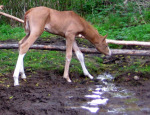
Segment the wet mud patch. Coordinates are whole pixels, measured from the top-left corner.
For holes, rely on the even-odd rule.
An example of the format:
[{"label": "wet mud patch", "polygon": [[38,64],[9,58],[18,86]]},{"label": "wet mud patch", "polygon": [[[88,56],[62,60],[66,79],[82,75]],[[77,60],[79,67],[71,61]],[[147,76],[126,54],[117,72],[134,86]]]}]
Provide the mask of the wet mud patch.
[{"label": "wet mud patch", "polygon": [[148,82],[143,85],[139,85],[135,87],[127,86],[128,85],[123,86],[123,83],[114,84],[114,78],[109,74],[104,74],[97,77],[93,80],[91,80],[82,75],[80,75],[73,73],[70,74],[72,83],[68,83],[63,77],[62,79],[62,74],[57,71],[36,70],[32,73],[28,70],[26,74],[28,76],[26,81],[20,79],[20,86],[14,87],[13,82],[11,75],[4,75],[0,77],[0,81],[4,81],[0,85],[0,113],[8,115],[18,114],[25,115],[49,115],[53,114],[64,115],[69,114],[84,115],[82,114],[90,115],[94,114],[107,115],[113,114],[117,115],[122,114],[135,114],[139,113],[145,115],[150,113],[149,108],[150,93],[149,86],[150,81],[146,81]]},{"label": "wet mud patch", "polygon": [[81,114],[85,111],[81,109],[78,110],[67,108],[73,105],[72,104],[78,107],[80,103],[87,101],[87,99],[83,97],[86,92],[86,94],[91,93],[89,92],[87,87],[89,86],[93,87],[94,82],[88,79],[86,81],[84,77],[79,77],[78,79],[75,75],[74,78],[71,78],[73,82],[71,83],[65,82],[67,81],[61,77],[63,76],[57,73],[58,72],[53,72],[45,71],[39,70],[41,71],[36,71],[32,76],[31,74],[27,72],[28,77],[26,81],[20,80],[20,86],[14,87],[13,86],[13,81],[11,77],[10,78],[11,75],[1,77],[1,79],[7,78],[9,79],[2,80],[5,82],[1,84],[0,89],[0,113],[3,113],[8,115],[15,114],[39,115],[50,114],[64,114],[62,115],[69,114]]}]

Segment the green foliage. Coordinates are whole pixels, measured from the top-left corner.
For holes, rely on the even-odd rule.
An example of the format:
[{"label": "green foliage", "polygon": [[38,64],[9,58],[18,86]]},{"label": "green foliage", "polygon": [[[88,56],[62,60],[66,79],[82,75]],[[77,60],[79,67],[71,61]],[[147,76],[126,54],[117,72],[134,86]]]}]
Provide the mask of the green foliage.
[{"label": "green foliage", "polygon": [[[83,16],[85,16],[87,17],[85,18],[94,23],[98,21],[98,19],[100,23],[108,23],[107,25],[114,23],[115,26],[131,26],[128,24],[135,25],[139,23],[146,23],[150,22],[150,12],[149,14],[150,7],[150,3],[146,1],[142,1],[142,3],[140,0],[132,1],[128,1],[125,5],[124,2],[123,4],[124,0],[45,0],[38,0],[34,1],[28,0],[1,0],[0,3],[1,5],[2,3],[5,7],[3,11],[18,17],[21,18],[23,18],[24,12],[33,7],[41,6],[45,6],[53,8],[59,10],[73,10]],[[10,24],[14,25],[14,22],[3,17],[0,23],[4,21],[7,22],[12,23]],[[120,24],[118,23],[123,22]],[[92,15],[92,19],[91,17]]]},{"label": "green foliage", "polygon": [[127,27],[122,28],[118,29],[115,29],[115,31],[109,30],[108,31],[109,36],[110,34],[109,38],[112,39],[125,40],[132,41],[130,40],[141,41],[149,41],[150,39],[149,40],[150,30],[150,24],[146,24],[148,25],[142,25]]},{"label": "green foliage", "polygon": [[25,35],[24,31],[22,27],[18,27],[14,28],[9,25],[0,25],[0,40],[2,41],[10,39],[13,39],[18,40],[24,36],[25,36]]},{"label": "green foliage", "polygon": [[[2,24],[4,25],[0,25],[0,41],[4,41],[8,40],[13,41],[19,41],[20,40],[26,35],[23,28],[21,27],[11,27],[13,26]],[[51,34],[47,32],[42,32],[44,33],[40,36],[43,38],[46,38],[54,36],[54,35]]]},{"label": "green foliage", "polygon": [[[122,61],[121,63],[123,64],[119,64],[109,65],[113,68],[115,68],[118,70],[115,72],[116,76],[118,76],[128,73],[128,77],[131,73],[134,74],[142,73],[143,75],[148,74],[150,73],[149,69],[150,71],[150,68],[149,57],[143,57],[145,56],[140,57],[136,56],[138,57],[134,56],[133,57],[131,56],[128,56],[124,57],[120,57],[120,58]],[[125,58],[126,62],[123,61],[124,60]],[[129,62],[126,60],[130,60]]]}]

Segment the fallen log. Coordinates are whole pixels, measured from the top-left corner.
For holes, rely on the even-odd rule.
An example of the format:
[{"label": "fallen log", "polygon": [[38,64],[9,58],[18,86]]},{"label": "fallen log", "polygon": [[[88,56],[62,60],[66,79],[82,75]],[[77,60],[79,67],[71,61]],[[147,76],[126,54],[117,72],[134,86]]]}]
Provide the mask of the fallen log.
[{"label": "fallen log", "polygon": [[125,45],[130,45],[141,46],[150,47],[150,42],[143,42],[135,41],[131,41],[117,40],[113,40],[107,39],[107,41],[106,39],[107,43],[112,44]]},{"label": "fallen log", "polygon": [[[111,49],[112,53],[112,55],[124,55],[139,56],[150,56],[150,50],[137,50],[121,49]],[[51,50],[60,51],[64,51],[66,50],[66,46],[62,46],[50,45],[41,45],[35,44],[37,45],[33,45],[29,48],[31,49],[44,50]],[[94,54],[101,54],[94,48],[86,48],[80,47],[80,49],[83,53]],[[0,44],[0,49],[18,49],[18,44]]]},{"label": "fallen log", "polygon": [[[117,40],[113,40],[107,39],[107,43],[112,44],[125,45],[132,45],[143,46],[150,47],[150,42],[143,42],[135,41],[131,41]],[[3,12],[0,12],[0,14],[12,19],[13,19],[19,22],[24,23],[24,20],[21,19],[11,15],[7,14]],[[83,36],[80,37],[85,38]],[[79,37],[79,36],[78,35],[78,37]]]}]

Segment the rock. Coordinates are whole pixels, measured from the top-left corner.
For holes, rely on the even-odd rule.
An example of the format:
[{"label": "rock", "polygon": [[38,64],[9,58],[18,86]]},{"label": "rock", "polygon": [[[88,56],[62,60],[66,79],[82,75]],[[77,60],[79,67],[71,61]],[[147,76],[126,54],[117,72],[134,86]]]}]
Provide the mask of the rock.
[{"label": "rock", "polygon": [[136,80],[139,80],[139,76],[134,76],[135,81]]}]

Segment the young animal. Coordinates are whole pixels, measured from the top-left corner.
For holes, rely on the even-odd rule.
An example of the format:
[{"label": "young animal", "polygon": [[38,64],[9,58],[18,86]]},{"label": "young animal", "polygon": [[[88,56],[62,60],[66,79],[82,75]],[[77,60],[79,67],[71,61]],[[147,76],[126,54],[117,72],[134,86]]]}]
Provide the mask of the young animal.
[{"label": "young animal", "polygon": [[25,13],[24,25],[27,35],[20,41],[19,42],[19,54],[15,70],[13,75],[14,79],[14,86],[20,85],[19,84],[19,79],[18,81],[19,73],[20,73],[22,78],[26,78],[25,71],[24,73],[24,68],[23,59],[30,47],[35,41],[43,32],[44,30],[50,33],[54,34],[59,35],[66,38],[66,59],[64,73],[63,77],[69,82],[71,82],[70,78],[69,77],[69,67],[72,56],[72,49],[74,50],[76,55],[80,62],[85,76],[87,76],[91,79],[93,79],[93,78],[86,68],[84,61],[84,57],[76,43],[75,38],[77,36],[81,36],[85,38],[91,42],[96,47],[98,51],[106,55],[111,55],[111,52],[106,42],[106,37],[108,36],[103,36],[99,35],[98,31],[93,28],[87,21],[72,11],[59,11],[49,8],[45,7],[41,6],[43,7],[36,7],[29,10]]}]

